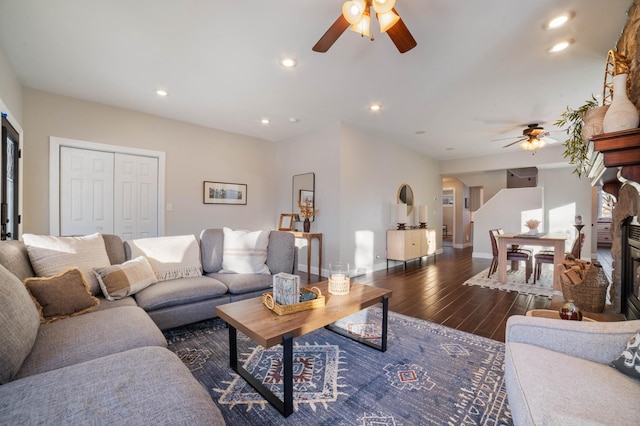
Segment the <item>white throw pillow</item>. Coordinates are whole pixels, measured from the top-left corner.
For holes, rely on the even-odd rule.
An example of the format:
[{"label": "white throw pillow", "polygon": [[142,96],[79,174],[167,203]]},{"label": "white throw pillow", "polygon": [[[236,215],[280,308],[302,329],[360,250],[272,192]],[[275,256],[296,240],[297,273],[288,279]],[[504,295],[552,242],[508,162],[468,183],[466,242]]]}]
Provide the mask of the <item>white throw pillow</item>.
[{"label": "white throw pillow", "polygon": [[229,228],[223,228],[224,235],[222,267],[221,273],[258,274],[270,274],[270,270],[266,264],[267,256],[267,250],[270,231],[255,231],[233,230]]},{"label": "white throw pillow", "polygon": [[26,247],[32,267],[37,277],[48,277],[56,275],[70,268],[76,267],[82,272],[93,295],[99,294],[101,290],[97,279],[93,272],[92,268],[109,266],[110,262],[102,235],[98,233],[90,235],[77,237],[63,237],[23,234],[23,241]]}]

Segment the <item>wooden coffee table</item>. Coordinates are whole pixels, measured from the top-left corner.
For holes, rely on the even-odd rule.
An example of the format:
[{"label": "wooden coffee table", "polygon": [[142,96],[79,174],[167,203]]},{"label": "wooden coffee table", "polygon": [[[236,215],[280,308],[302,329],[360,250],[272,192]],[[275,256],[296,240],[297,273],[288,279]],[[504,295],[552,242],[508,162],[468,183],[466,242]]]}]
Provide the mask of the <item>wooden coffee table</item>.
[{"label": "wooden coffee table", "polygon": [[[319,288],[326,299],[325,307],[298,312],[293,314],[280,316],[264,306],[260,297],[235,302],[216,307],[216,314],[228,323],[229,331],[230,366],[286,417],[293,413],[293,338],[324,327],[384,352],[387,346],[388,299],[392,292],[385,289],[351,282],[349,294],[340,296],[329,294],[328,289],[328,281],[313,285]],[[279,344],[283,344],[283,401],[238,363],[237,350],[237,331],[240,331],[257,343],[266,348]],[[382,303],[383,314],[381,343],[378,345],[350,334],[343,330],[332,326],[332,323],[378,303]]]}]

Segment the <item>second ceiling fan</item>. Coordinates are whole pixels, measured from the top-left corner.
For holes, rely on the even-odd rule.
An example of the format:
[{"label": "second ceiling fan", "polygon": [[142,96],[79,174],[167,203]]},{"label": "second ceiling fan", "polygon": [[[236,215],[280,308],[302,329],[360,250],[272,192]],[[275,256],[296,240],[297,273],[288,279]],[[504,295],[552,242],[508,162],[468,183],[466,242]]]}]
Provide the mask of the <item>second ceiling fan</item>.
[{"label": "second ceiling fan", "polygon": [[[537,123],[527,124],[527,128],[522,131],[522,136],[516,137],[516,140],[502,147],[507,148],[515,144],[520,143],[521,148],[528,151],[534,151],[544,146],[547,142],[546,137],[549,141],[556,142],[552,139],[547,137],[551,134]],[[512,139],[510,138],[505,138],[503,139],[495,139],[497,140]]]},{"label": "second ceiling fan", "polygon": [[325,53],[330,48],[348,27],[364,36],[372,37],[370,32],[371,16],[372,7],[380,25],[380,31],[388,34],[400,53],[404,53],[415,47],[417,43],[394,8],[396,0],[348,0],[343,4],[342,13],[313,47],[313,51]]}]

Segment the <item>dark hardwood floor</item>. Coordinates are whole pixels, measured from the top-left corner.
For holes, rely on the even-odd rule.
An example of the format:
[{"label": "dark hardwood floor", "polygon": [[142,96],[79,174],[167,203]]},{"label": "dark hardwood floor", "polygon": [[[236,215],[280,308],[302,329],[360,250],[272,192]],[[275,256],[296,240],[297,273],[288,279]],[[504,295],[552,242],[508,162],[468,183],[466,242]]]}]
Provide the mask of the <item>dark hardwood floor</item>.
[{"label": "dark hardwood floor", "polygon": [[[401,265],[353,278],[355,282],[391,289],[393,293],[389,303],[390,310],[410,316],[441,324],[470,333],[504,342],[506,320],[512,315],[524,315],[528,310],[550,307],[549,298],[463,285],[466,280],[489,266],[491,260],[472,258],[472,249],[454,249],[449,246],[443,246],[444,252],[434,261],[433,256],[421,262],[415,261],[407,263],[406,271]],[[306,283],[306,274],[300,273],[302,283]],[[311,276],[311,282],[318,282],[318,276]]]}]

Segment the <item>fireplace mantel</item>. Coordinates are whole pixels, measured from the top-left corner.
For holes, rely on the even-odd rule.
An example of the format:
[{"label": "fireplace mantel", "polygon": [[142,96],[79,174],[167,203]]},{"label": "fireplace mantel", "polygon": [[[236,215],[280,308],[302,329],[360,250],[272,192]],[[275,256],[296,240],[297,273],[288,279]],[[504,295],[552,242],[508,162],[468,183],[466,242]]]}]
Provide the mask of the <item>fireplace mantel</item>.
[{"label": "fireplace mantel", "polygon": [[596,178],[601,180],[605,192],[618,196],[619,189],[622,183],[618,178],[618,176],[631,181],[640,182],[640,128],[637,128],[629,130],[607,133],[592,137],[594,156],[592,156],[592,170],[600,168],[600,172],[592,173],[592,177],[597,174]]}]

